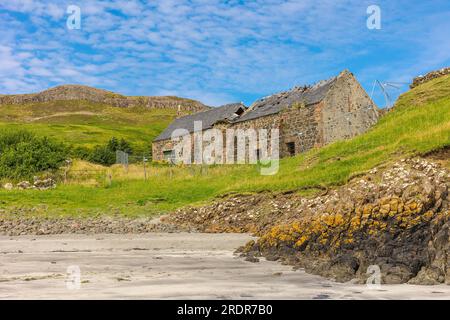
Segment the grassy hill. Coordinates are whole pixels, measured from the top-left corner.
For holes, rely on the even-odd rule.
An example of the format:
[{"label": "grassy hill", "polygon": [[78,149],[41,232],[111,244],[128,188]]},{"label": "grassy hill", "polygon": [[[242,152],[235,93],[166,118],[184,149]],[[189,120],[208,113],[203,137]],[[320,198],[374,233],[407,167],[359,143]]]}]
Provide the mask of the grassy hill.
[{"label": "grassy hill", "polygon": [[[401,96],[392,111],[388,112],[369,132],[350,140],[338,142],[293,158],[282,159],[279,173],[273,176],[261,176],[257,166],[214,166],[206,168],[192,167],[155,167],[147,168],[148,180],[144,182],[142,166],[132,166],[127,174],[119,167],[107,168],[97,167],[94,175],[87,170],[85,178],[75,177],[66,185],[61,185],[55,190],[42,192],[36,191],[0,191],[0,204],[4,208],[20,207],[33,214],[84,215],[115,213],[136,216],[170,211],[182,206],[207,201],[217,196],[232,192],[255,192],[265,190],[279,191],[296,190],[306,194],[314,193],[320,188],[346,183],[352,176],[365,172],[378,165],[410,156],[424,154],[450,146],[450,76],[446,76],[421,85]],[[77,163],[74,170],[82,171],[91,165],[83,163]],[[112,173],[113,179],[112,184],[107,183],[106,172]]]},{"label": "grassy hill", "polygon": [[178,105],[180,105],[182,113],[190,113],[207,107],[196,101],[175,97],[127,97],[107,91],[89,87],[69,85],[54,88],[35,94],[0,96],[0,129],[5,128],[25,129],[60,140],[73,145],[91,148],[95,145],[104,144],[113,136],[130,141],[137,152],[149,152],[152,140],[176,117]]},{"label": "grassy hill", "polygon": [[113,136],[131,141],[135,149],[140,151],[149,150],[152,140],[176,117],[176,111],[171,109],[149,109],[136,107],[130,108],[120,108],[92,102],[71,100],[73,101],[59,101],[25,104],[27,105],[6,105],[0,106],[0,128],[23,128],[41,135],[45,135],[76,146],[90,147],[105,143]]}]

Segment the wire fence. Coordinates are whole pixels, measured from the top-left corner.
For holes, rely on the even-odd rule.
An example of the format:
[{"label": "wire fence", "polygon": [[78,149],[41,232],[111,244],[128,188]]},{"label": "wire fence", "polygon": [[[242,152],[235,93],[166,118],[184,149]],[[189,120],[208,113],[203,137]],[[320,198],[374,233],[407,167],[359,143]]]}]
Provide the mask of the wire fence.
[{"label": "wire fence", "polygon": [[110,185],[113,180],[143,179],[142,180],[156,179],[161,176],[170,178],[194,176],[203,176],[208,174],[209,166],[205,165],[184,165],[180,166],[171,162],[164,164],[152,164],[151,159],[151,155],[129,155],[125,153],[118,153],[116,159],[115,165],[108,167],[95,164],[89,164],[85,167],[78,168],[77,166],[72,164],[64,169],[63,177],[65,184],[73,182],[88,181],[93,180],[99,183],[106,182]]}]

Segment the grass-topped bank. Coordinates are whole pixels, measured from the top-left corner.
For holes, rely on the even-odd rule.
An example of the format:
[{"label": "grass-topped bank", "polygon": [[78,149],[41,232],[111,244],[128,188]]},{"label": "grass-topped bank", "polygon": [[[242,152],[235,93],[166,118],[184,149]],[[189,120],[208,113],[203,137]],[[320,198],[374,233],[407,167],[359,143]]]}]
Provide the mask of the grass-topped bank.
[{"label": "grass-topped bank", "polygon": [[[75,174],[76,169],[81,173],[87,164],[75,164],[73,175],[66,185],[59,185],[55,190],[43,191],[28,190],[24,191],[12,190],[0,190],[0,207],[9,211],[15,211],[18,207],[29,208],[41,208],[34,211],[48,215],[84,215],[116,213],[133,216],[137,216],[168,212],[180,207],[209,200],[217,196],[232,192],[256,192],[264,190],[276,191],[297,190],[311,190],[345,183],[352,176],[365,172],[378,165],[416,154],[425,154],[450,145],[450,76],[445,76],[419,86],[400,97],[394,109],[381,118],[378,124],[365,134],[350,140],[335,143],[300,156],[281,160],[278,174],[271,176],[260,176],[257,166],[214,166],[203,168],[147,166],[148,179],[144,182],[142,165],[137,164],[130,167],[127,175],[121,167],[85,169],[86,174]],[[112,183],[107,180],[108,172],[112,177]],[[31,127],[36,124],[26,124]]]}]

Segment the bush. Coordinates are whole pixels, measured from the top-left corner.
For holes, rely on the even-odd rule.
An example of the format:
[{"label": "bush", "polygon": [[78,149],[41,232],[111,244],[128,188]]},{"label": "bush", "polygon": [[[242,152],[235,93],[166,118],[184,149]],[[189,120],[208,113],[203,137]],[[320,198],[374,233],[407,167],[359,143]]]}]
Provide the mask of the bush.
[{"label": "bush", "polygon": [[30,132],[23,130],[16,131],[8,130],[0,131],[0,178],[21,179],[30,178],[37,173],[53,169],[57,169],[63,164],[67,154],[67,148],[62,144],[51,140],[46,137],[39,137]]},{"label": "bush", "polygon": [[119,140],[113,136],[106,145],[102,146],[100,145],[96,146],[92,152],[86,159],[91,162],[104,165],[109,166],[113,165],[116,161],[116,151],[122,151],[132,155],[132,149],[129,143],[123,139]]},{"label": "bush", "polygon": [[91,155],[92,151],[91,149],[84,147],[78,146],[76,147],[72,147],[70,152],[70,156],[73,158],[85,160],[88,160]]},{"label": "bush", "polygon": [[91,162],[104,165],[109,166],[113,165],[116,161],[116,155],[115,151],[113,151],[107,146],[96,146],[92,152],[88,159]]}]

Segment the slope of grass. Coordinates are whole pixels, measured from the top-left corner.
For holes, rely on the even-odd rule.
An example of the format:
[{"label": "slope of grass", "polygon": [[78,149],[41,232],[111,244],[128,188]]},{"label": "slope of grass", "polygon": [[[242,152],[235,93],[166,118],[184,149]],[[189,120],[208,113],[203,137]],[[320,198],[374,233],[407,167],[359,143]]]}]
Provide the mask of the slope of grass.
[{"label": "slope of grass", "polygon": [[150,150],[151,142],[176,116],[176,111],[167,109],[125,108],[113,107],[108,105],[78,100],[58,101],[20,105],[0,105],[0,128],[22,128],[66,142],[75,146],[93,147],[98,144],[104,144],[113,136],[131,141],[135,149],[140,152]]},{"label": "slope of grass", "polygon": [[[216,196],[231,192],[255,192],[263,190],[281,191],[288,190],[305,190],[345,183],[352,176],[366,171],[377,165],[413,155],[427,153],[450,145],[450,75],[422,85],[401,96],[394,109],[387,114],[367,133],[350,140],[338,142],[296,157],[281,160],[278,174],[271,176],[261,176],[257,166],[214,166],[206,168],[178,168],[154,167],[148,168],[148,181],[143,181],[143,167],[131,166],[128,175],[124,173],[122,168],[96,168],[97,172],[89,177],[94,183],[82,184],[76,179],[66,185],[60,186],[55,190],[43,192],[33,191],[0,191],[0,202],[2,207],[21,206],[30,207],[44,204],[48,207],[47,214],[86,214],[118,212],[129,215],[145,215],[173,210],[179,207],[209,200]],[[109,169],[113,177],[112,185],[108,183],[106,177]]]}]

